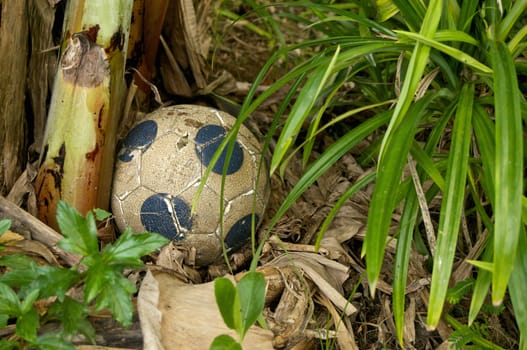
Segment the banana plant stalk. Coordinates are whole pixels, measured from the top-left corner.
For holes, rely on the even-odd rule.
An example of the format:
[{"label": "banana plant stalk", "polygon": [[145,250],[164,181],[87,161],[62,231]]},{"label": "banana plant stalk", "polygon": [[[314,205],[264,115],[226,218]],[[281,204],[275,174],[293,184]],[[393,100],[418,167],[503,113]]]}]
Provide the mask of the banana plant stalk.
[{"label": "banana plant stalk", "polygon": [[64,25],[64,41],[62,45],[60,62],[55,79],[41,155],[39,170],[35,184],[38,200],[38,215],[41,220],[57,230],[56,210],[59,200],[63,200],[72,205],[83,214],[96,207],[104,209],[108,208],[112,175],[116,137],[126,89],[124,74],[133,0],[69,0],[67,6]]}]

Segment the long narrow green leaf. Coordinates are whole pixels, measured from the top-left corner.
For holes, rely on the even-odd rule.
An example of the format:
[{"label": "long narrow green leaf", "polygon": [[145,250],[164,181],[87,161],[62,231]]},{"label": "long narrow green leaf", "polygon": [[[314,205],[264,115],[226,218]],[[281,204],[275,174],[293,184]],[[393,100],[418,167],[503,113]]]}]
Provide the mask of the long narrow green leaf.
[{"label": "long narrow green leaf", "polygon": [[[304,192],[311,185],[340,158],[359,142],[372,133],[380,127],[387,123],[391,115],[389,112],[385,112],[369,119],[340,138],[318,157],[304,173],[297,183],[289,193],[278,210],[271,220],[267,232],[268,233],[278,221],[279,219]],[[253,259],[251,263],[251,270],[255,269],[259,259]],[[263,246],[261,243],[256,252],[255,257],[258,257],[262,251]]]},{"label": "long narrow green leaf", "polygon": [[342,194],[337,201],[333,207],[327,215],[320,227],[320,229],[315,242],[315,249],[318,250],[320,246],[322,240],[327,229],[338,212],[348,199],[360,190],[370,183],[375,180],[376,175],[377,174],[373,172],[359,179]]},{"label": "long narrow green leaf", "polygon": [[515,317],[520,333],[520,345],[519,349],[524,349],[527,345],[527,298],[525,298],[525,289],[527,285],[527,240],[525,228],[522,228],[518,242],[518,253],[516,257],[514,268],[509,283],[509,291],[514,310]]},{"label": "long narrow green leaf", "polygon": [[441,42],[449,41],[458,42],[462,42],[470,44],[475,46],[479,46],[481,44],[475,38],[466,33],[462,31],[454,30],[438,30],[434,36],[434,40]]},{"label": "long narrow green leaf", "polygon": [[435,254],[429,302],[427,321],[429,327],[435,328],[440,319],[451,273],[455,251],[457,244],[457,239],[463,206],[470,147],[471,122],[474,97],[474,84],[466,83],[461,90],[453,128],[453,137],[449,156],[446,180],[446,189],[442,203],[438,228],[437,247]]},{"label": "long narrow green leaf", "polygon": [[[319,131],[320,122],[328,107],[334,100],[333,99],[335,95],[340,89],[346,80],[346,74],[338,74],[338,73],[333,76],[330,82],[328,82],[328,88],[324,89],[329,91],[322,92],[321,97],[324,101],[320,108],[318,108],[313,116],[306,135],[303,148],[304,148],[302,162],[304,168],[308,163],[316,140],[315,136]],[[340,47],[337,47],[337,49],[331,60],[330,66],[333,67],[340,51]],[[342,77],[338,76],[342,75]]]},{"label": "long narrow green leaf", "polygon": [[495,126],[488,114],[478,102],[474,107],[473,129],[477,146],[479,151],[482,164],[482,181],[484,185],[485,192],[491,202],[494,202],[495,196],[494,197],[495,162],[496,157],[495,138]]},{"label": "long narrow green leaf", "polygon": [[305,121],[311,114],[313,106],[318,102],[319,96],[329,77],[338,55],[339,49],[329,62],[322,64],[322,60],[325,58],[323,55],[318,58],[321,62],[315,69],[301,90],[297,99],[291,110],[284,127],[276,144],[272,157],[270,169],[271,175],[275,171],[294,143]]},{"label": "long narrow green leaf", "polygon": [[[479,152],[482,165],[482,174],[480,175],[483,191],[494,206],[494,174],[495,170],[494,166],[495,158],[495,134],[494,125],[490,117],[480,104],[476,103],[474,107],[473,124],[474,135]],[[468,321],[469,325],[473,323],[486,299],[489,291],[492,279],[492,272],[479,268],[472,296],[469,310]],[[493,255],[494,233],[494,228],[490,222],[490,218],[485,218],[486,214],[481,208],[483,220],[482,220],[489,231],[489,237],[487,241],[485,250],[481,258],[484,263],[491,263]],[[476,207],[481,207],[478,201],[480,196],[472,195],[476,202]]]},{"label": "long narrow green leaf", "polygon": [[[477,278],[474,287],[473,293],[469,310],[468,323],[469,325],[473,323],[477,316],[483,304],[487,297],[490,288],[492,277],[492,273],[480,268],[478,272]],[[490,262],[492,258],[493,254],[493,248],[492,246],[493,242],[492,238],[493,234],[491,234],[491,239],[487,240],[487,245],[482,257],[482,261],[486,262]]]},{"label": "long narrow green leaf", "polygon": [[522,15],[527,7],[527,1],[515,1],[514,4],[503,20],[499,23],[498,28],[498,40],[504,41],[511,30],[518,20]]},{"label": "long narrow green leaf", "polygon": [[[364,26],[375,30],[385,35],[391,36],[395,35],[391,31],[391,30],[375,21],[372,20],[365,16],[363,16],[352,11],[347,11],[336,6],[332,5],[326,5],[312,1],[292,1],[288,2],[279,2],[279,5],[285,7],[304,7],[312,10],[314,9],[325,12],[332,15],[336,14],[348,19],[348,21],[356,22]],[[324,16],[328,16],[327,14]]]},{"label": "long narrow green leaf", "polygon": [[[394,201],[391,191],[396,187],[400,177],[400,171],[406,160],[407,151],[411,144],[408,140],[413,133],[418,113],[407,113],[412,102],[429,57],[430,47],[417,42],[413,51],[398,101],[382,144],[379,158],[378,177],[368,215],[367,230],[362,254],[366,253],[367,266],[366,267],[370,291],[374,294],[384,255],[385,243],[392,216],[392,211],[394,207]],[[431,0],[421,27],[421,34],[426,37],[433,38],[438,26],[443,5],[443,0]],[[392,160],[393,148],[402,153],[394,154],[396,161]],[[401,129],[407,133],[401,134]],[[389,152],[391,156],[386,156]]]},{"label": "long narrow green leaf", "polygon": [[393,0],[402,15],[402,17],[406,20],[409,27],[413,30],[417,31],[422,22],[425,15],[425,10],[423,2],[414,0]]},{"label": "long narrow green leaf", "polygon": [[[385,155],[377,167],[377,179],[372,198],[368,215],[367,232],[363,248],[363,254],[366,253],[366,262],[368,278],[370,285],[370,291],[374,294],[376,281],[380,271],[383,259],[387,236],[393,210],[398,201],[398,196],[392,192],[399,187],[403,169],[406,163],[408,153],[413,141],[413,137],[419,121],[434,95],[429,94],[413,105],[409,109],[404,123],[399,126],[395,131],[386,146]],[[386,226],[381,228],[381,222]]]},{"label": "long narrow green leaf", "polygon": [[396,328],[397,337],[401,346],[403,346],[403,340],[405,299],[405,295],[408,269],[410,258],[412,239],[419,208],[418,198],[415,190],[410,190],[406,199],[401,220],[401,227],[397,242],[394,265],[393,288],[392,298],[394,319]]},{"label": "long narrow green leaf", "polygon": [[398,34],[402,36],[407,37],[434,48],[438,50],[471,67],[484,73],[491,74],[493,70],[471,56],[464,52],[451,46],[442,43],[431,38],[428,38],[420,34],[402,31],[394,31]]},{"label": "long narrow green leaf", "polygon": [[432,160],[415,141],[414,142],[411,148],[411,153],[414,160],[416,160],[419,165],[436,184],[444,192],[445,185],[445,181],[443,177],[438,169]]},{"label": "long narrow green leaf", "polygon": [[503,42],[491,41],[490,46],[491,59],[494,70],[494,98],[496,126],[495,193],[494,214],[495,218],[494,269],[492,284],[492,302],[497,305],[501,303],[507,288],[508,281],[514,265],[520,229],[521,213],[521,200],[523,185],[523,134],[521,110],[521,94],[519,90],[517,77],[513,60],[507,47]]}]

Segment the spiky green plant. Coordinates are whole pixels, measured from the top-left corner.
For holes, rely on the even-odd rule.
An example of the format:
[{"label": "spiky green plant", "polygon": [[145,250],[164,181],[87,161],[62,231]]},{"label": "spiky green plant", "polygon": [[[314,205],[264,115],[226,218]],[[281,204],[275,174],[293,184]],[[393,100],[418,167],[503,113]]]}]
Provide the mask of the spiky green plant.
[{"label": "spiky green plant", "polygon": [[[282,174],[293,152],[303,152],[305,172],[271,220],[269,231],[299,196],[339,159],[361,141],[370,138],[371,165],[377,172],[348,190],[330,213],[317,238],[318,243],[336,210],[363,185],[375,180],[363,250],[371,294],[375,293],[395,208],[401,208],[393,277],[393,310],[398,338],[402,345],[404,317],[404,300],[410,253],[422,212],[415,184],[426,188],[425,201],[441,198],[437,235],[429,231],[426,242],[433,261],[427,322],[430,329],[436,328],[444,309],[446,294],[455,261],[463,258],[459,238],[461,216],[483,223],[473,226],[472,237],[477,239],[488,233],[482,254],[472,264],[476,267],[477,275],[469,315],[469,324],[473,322],[490,289],[494,305],[501,304],[508,289],[521,335],[520,346],[527,346],[527,304],[521,296],[527,286],[527,241],[525,233],[527,202],[524,192],[524,139],[526,135],[527,105],[519,83],[525,84],[527,35],[526,1],[477,1],[432,0],[428,2],[379,0],[324,4],[320,2],[286,2],[272,5],[296,10],[275,12],[307,25],[319,34],[315,38],[281,48],[270,58],[256,79],[242,107],[238,120],[238,126],[265,100],[279,89],[288,86],[291,92],[283,99],[268,133],[266,146],[273,137],[277,139],[271,162],[271,171]],[[297,64],[258,96],[257,88],[271,68],[294,49],[310,53],[310,58]],[[342,125],[345,132],[315,160],[310,157],[316,138],[333,125]],[[410,156],[416,163],[417,175],[414,180],[402,176]],[[361,114],[363,122],[354,128],[349,121]],[[343,87],[351,81],[356,87],[350,90]],[[255,252],[257,258],[261,252],[261,245]],[[327,119],[329,109],[335,116]],[[432,186],[421,186],[431,180]],[[258,13],[266,12],[263,5]],[[285,121],[280,117],[287,111]]]}]

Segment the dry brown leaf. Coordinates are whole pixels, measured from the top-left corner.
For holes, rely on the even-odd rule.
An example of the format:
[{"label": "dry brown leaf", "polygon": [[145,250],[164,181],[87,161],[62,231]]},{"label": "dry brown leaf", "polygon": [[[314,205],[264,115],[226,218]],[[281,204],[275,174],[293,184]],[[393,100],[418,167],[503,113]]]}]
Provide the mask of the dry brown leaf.
[{"label": "dry brown leaf", "polygon": [[348,302],[348,300],[343,296],[342,285],[349,276],[349,268],[341,264],[314,253],[292,252],[279,256],[265,266],[275,266],[280,268],[287,267],[293,268],[299,271],[315,284],[321,293],[325,295],[342,312],[349,316],[356,312],[356,308]]},{"label": "dry brown leaf", "polygon": [[415,343],[416,337],[415,323],[416,309],[415,295],[409,295],[410,302],[404,314],[404,326],[403,337],[404,343],[412,345]]},{"label": "dry brown leaf", "polygon": [[[190,285],[166,273],[148,271],[139,291],[138,304],[138,309],[144,340],[144,349],[161,350],[182,349],[195,350],[208,349],[214,338],[221,334],[228,334],[235,338],[237,337],[236,333],[226,327],[220,314],[214,296],[214,286],[213,282],[195,285]],[[245,349],[273,349],[272,344],[273,335],[270,331],[253,326],[248,332],[242,344]]]},{"label": "dry brown leaf", "polygon": [[358,350],[354,337],[353,329],[347,325],[346,319],[342,318],[338,311],[334,307],[332,303],[326,297],[322,295],[317,295],[317,301],[325,307],[329,312],[332,318],[335,325],[337,342],[341,350]]}]

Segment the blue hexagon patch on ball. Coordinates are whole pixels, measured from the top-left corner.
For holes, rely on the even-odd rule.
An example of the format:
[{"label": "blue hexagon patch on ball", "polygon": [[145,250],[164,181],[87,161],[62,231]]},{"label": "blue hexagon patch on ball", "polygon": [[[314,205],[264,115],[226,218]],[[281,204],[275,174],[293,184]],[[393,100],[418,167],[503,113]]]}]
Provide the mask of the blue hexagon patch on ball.
[{"label": "blue hexagon patch on ball", "polygon": [[[198,157],[203,165],[208,166],[218,148],[224,140],[227,133],[225,129],[218,125],[205,125],[199,129],[194,140],[196,145],[195,149]],[[227,175],[232,174],[239,170],[243,164],[244,154],[240,145],[237,140],[234,145],[232,154],[226,172]],[[218,160],[212,169],[213,173],[222,174],[227,158],[228,144],[222,152]]]},{"label": "blue hexagon patch on ball", "polygon": [[[244,243],[248,241],[251,237],[253,214],[248,214],[237,221],[233,225],[227,234],[224,240],[225,244],[229,250],[234,251],[242,247]],[[258,215],[255,215],[255,226],[257,226],[259,221]]]},{"label": "blue hexagon patch on ball", "polygon": [[125,139],[123,140],[121,148],[118,155],[118,159],[124,162],[130,162],[133,158],[132,152],[137,149],[141,150],[141,153],[145,153],[155,140],[157,136],[158,127],[156,122],[152,120],[146,120],[137,125],[130,130],[127,135]]},{"label": "blue hexagon patch on ball", "polygon": [[161,234],[171,240],[180,240],[184,238],[186,234],[191,228],[192,224],[190,207],[179,197],[166,194],[154,194],[146,199],[142,204],[140,216],[143,225],[147,231]]}]

